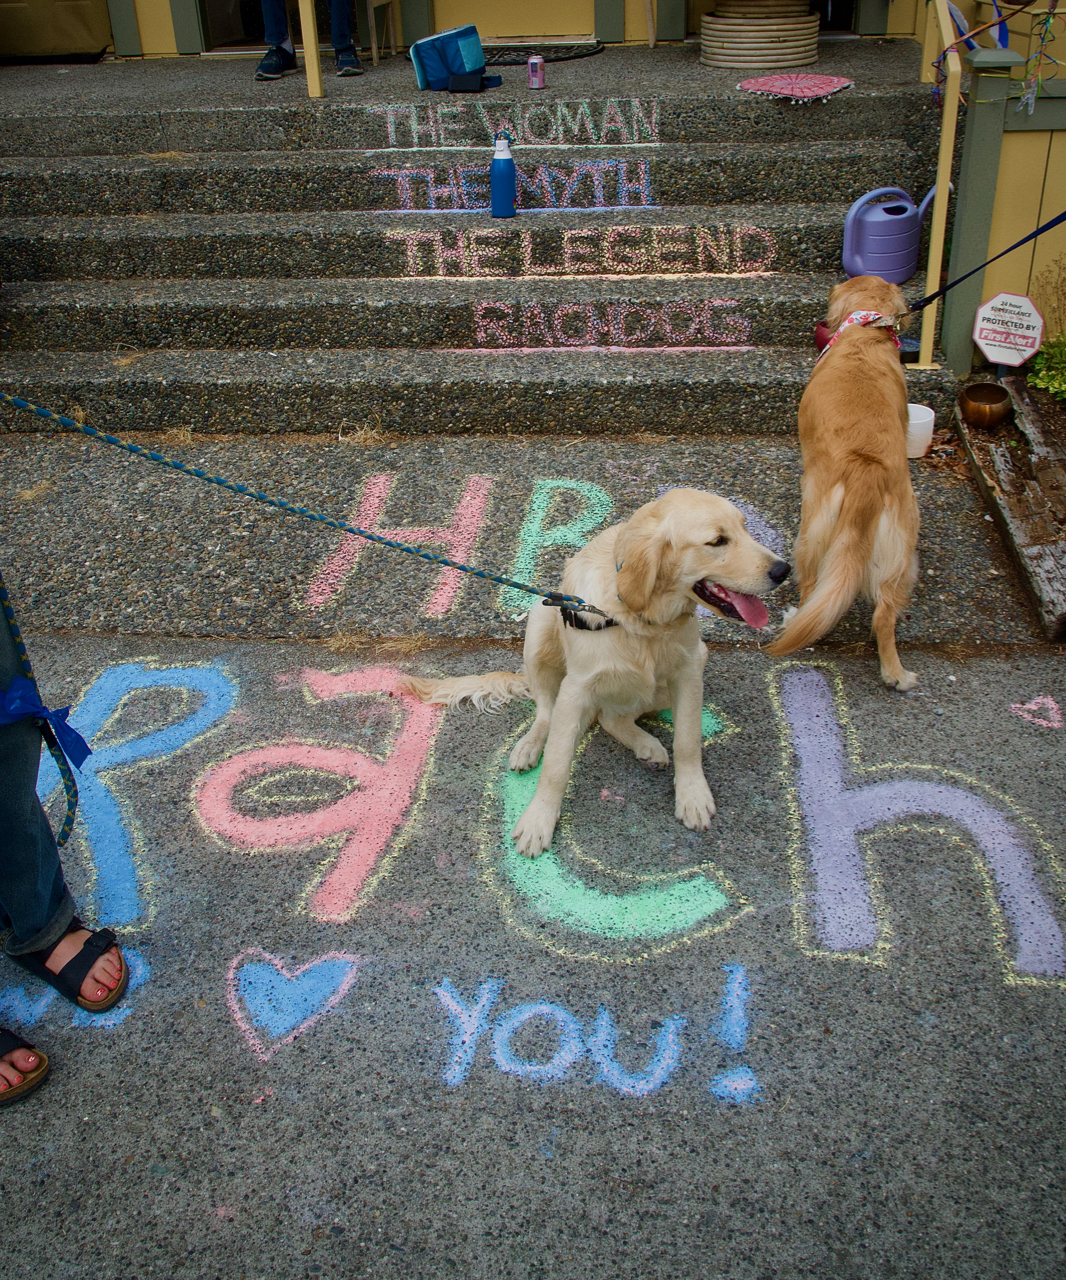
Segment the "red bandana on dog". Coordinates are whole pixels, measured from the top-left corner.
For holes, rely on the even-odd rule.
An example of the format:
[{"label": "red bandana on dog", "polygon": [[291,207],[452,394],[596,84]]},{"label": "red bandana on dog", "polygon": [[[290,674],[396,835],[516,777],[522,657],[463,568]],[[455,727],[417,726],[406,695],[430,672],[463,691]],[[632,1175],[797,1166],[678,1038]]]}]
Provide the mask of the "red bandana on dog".
[{"label": "red bandana on dog", "polygon": [[893,330],[891,335],[897,347],[901,348],[900,339],[894,330],[896,322],[895,318],[873,311],[857,311],[850,314],[842,323],[826,344],[816,360],[816,364],[824,357],[839,338],[846,328],[856,324],[866,327],[881,327]]}]

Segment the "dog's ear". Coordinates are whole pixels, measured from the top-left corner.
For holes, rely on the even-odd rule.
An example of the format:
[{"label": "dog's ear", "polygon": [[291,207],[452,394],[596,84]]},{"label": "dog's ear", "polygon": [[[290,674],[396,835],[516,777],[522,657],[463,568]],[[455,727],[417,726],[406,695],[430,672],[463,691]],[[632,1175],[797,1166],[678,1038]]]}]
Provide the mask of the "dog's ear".
[{"label": "dog's ear", "polygon": [[651,602],[657,581],[666,540],[657,523],[634,519],[629,522],[616,539],[614,551],[617,574],[617,593],[625,606],[637,614],[644,613]]}]

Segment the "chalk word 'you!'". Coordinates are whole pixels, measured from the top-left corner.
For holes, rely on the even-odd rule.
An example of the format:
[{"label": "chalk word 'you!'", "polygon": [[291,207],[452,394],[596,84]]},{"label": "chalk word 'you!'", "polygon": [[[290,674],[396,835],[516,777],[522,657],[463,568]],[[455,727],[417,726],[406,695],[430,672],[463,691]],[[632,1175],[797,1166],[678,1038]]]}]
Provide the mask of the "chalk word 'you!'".
[{"label": "chalk word 'you!'", "polygon": [[[562,1004],[542,1000],[518,1005],[490,1020],[504,983],[494,978],[482,983],[472,998],[464,996],[447,977],[434,990],[451,1024],[451,1042],[442,1074],[445,1083],[452,1088],[465,1084],[475,1063],[479,1042],[483,1037],[491,1043],[491,1058],[500,1072],[544,1084],[562,1081],[583,1061],[592,1066],[595,1082],[626,1096],[641,1098],[655,1092],[669,1081],[681,1063],[685,1050],[683,1032],[689,1019],[675,1014],[660,1020],[644,1065],[627,1067],[619,1059],[616,1048],[618,1035],[612,1013],[601,1004],[594,1019],[585,1025]],[[708,1029],[732,1064],[709,1081],[708,1090],[721,1101],[740,1103],[753,1101],[760,1088],[751,1068],[734,1060],[747,1044],[750,988],[744,967],[736,963],[723,966],[727,978],[718,1017]],[[515,1042],[530,1025],[547,1032],[556,1044],[548,1058],[526,1058]],[[699,1040],[709,1040],[705,1030]]]},{"label": "chalk word 'you!'", "polygon": [[[530,229],[414,230],[387,230],[385,235],[404,244],[407,276],[541,276],[587,274],[627,275],[758,274],[769,270],[777,254],[776,240],[770,231],[757,227],[615,226],[566,229],[546,243]],[[519,262],[514,261],[513,247],[519,250]]]},{"label": "chalk word 'you!'", "polygon": [[553,102],[434,105],[390,105],[364,108],[370,114],[380,117],[387,132],[388,146],[400,148],[437,147],[463,147],[490,143],[498,131],[506,130],[518,145],[577,144],[590,145],[646,144],[658,142],[657,102],[611,98],[598,100],[561,100]]},{"label": "chalk word 'you!'", "polygon": [[490,302],[476,303],[476,347],[488,349],[569,346],[692,346],[696,345],[729,346],[745,345],[751,337],[752,321],[738,315],[723,314],[724,309],[738,305],[736,299],[713,299],[689,303],[679,302],[642,304],[593,302],[544,307],[535,303],[510,304]]},{"label": "chalk word 'you!'", "polygon": [[[607,159],[564,165],[539,165],[534,169],[516,163],[516,204],[519,209],[652,206],[649,163],[645,160],[633,161]],[[372,171],[371,178],[394,183],[397,206],[402,209],[482,209],[490,207],[489,164],[385,168]]]}]

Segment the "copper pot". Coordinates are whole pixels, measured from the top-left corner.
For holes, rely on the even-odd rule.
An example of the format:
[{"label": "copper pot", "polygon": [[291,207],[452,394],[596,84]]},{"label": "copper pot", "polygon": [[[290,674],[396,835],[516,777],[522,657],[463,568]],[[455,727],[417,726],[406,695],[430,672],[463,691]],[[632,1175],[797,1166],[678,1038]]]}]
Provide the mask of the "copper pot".
[{"label": "copper pot", "polygon": [[1010,393],[998,383],[992,382],[973,383],[965,388],[959,393],[959,405],[963,418],[969,425],[986,429],[994,427],[1009,417],[1012,411],[1012,403]]}]

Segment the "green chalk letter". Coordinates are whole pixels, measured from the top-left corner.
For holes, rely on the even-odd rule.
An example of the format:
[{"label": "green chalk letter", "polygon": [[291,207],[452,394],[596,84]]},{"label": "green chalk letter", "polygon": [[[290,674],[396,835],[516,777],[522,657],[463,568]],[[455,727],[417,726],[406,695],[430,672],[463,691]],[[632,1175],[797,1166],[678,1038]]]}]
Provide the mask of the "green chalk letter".
[{"label": "green chalk letter", "polygon": [[[543,919],[559,922],[581,932],[620,942],[659,939],[686,932],[731,905],[730,899],[714,882],[702,874],[692,878],[623,893],[606,893],[588,884],[561,863],[554,848],[532,860],[517,853],[510,833],[534,795],[541,766],[522,774],[511,772],[503,755],[497,780],[503,812],[500,833],[503,871],[524,898],[529,909]],[[702,712],[705,740],[722,732],[724,725],[709,707]]]},{"label": "green chalk letter", "polygon": [[[533,583],[542,549],[553,546],[563,546],[578,549],[588,541],[590,534],[607,519],[613,508],[613,501],[601,487],[585,481],[559,478],[538,480],[533,491],[527,515],[519,535],[518,550],[510,576],[519,581]],[[558,491],[572,491],[584,499],[584,509],[577,517],[565,523],[545,528],[545,521]],[[499,608],[501,612],[510,613],[528,610],[534,598],[514,588],[504,587],[500,591]],[[552,589],[556,584],[547,584],[544,589]]]}]

